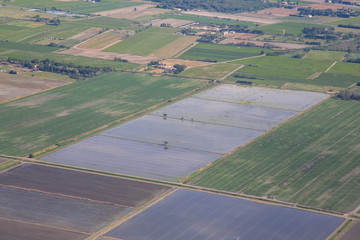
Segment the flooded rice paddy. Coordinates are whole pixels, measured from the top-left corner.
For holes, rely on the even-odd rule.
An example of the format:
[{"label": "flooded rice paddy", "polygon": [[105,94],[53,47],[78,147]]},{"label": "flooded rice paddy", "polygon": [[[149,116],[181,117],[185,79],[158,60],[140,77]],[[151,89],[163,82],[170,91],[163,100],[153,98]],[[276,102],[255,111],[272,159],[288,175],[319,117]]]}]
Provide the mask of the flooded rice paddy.
[{"label": "flooded rice paddy", "polygon": [[343,218],[295,209],[263,204],[235,198],[201,192],[186,190],[178,190],[167,198],[152,206],[116,228],[104,235],[118,239],[161,240],[175,239],[180,240],[202,240],[206,239],[227,240],[240,239],[244,240],[263,239],[287,239],[298,240],[302,239],[323,240],[335,230],[344,220]]},{"label": "flooded rice paddy", "polygon": [[250,87],[243,87],[235,85],[224,84],[198,94],[116,127],[60,150],[44,157],[43,160],[63,164],[155,179],[176,181],[207,165],[223,155],[230,152],[263,134],[269,130],[328,97],[328,95],[319,93]]}]

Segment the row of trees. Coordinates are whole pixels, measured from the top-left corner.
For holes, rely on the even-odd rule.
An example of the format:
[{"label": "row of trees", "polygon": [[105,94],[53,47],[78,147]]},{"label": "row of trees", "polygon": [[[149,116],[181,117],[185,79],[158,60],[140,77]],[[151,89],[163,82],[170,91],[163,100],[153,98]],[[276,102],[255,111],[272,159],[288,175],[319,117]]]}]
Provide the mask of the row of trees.
[{"label": "row of trees", "polygon": [[10,57],[7,60],[7,62],[21,64],[23,67],[47,72],[52,72],[61,74],[68,75],[72,78],[78,79],[83,78],[96,76],[100,75],[105,72],[110,72],[114,70],[110,67],[96,67],[77,65],[70,63],[57,62],[53,60],[47,59],[42,60],[36,59],[29,60],[27,59],[18,59]]},{"label": "row of trees", "polygon": [[268,7],[277,7],[280,5],[277,3],[273,3],[268,1],[258,0],[250,0],[252,1],[244,0],[150,0],[157,3],[159,8],[166,8],[170,9],[175,8],[180,8],[185,10],[202,9],[210,11],[223,12],[234,13],[239,12],[256,11],[261,10]]},{"label": "row of trees", "polygon": [[298,8],[299,14],[297,15],[302,16],[310,15],[315,16],[322,16],[339,17],[346,18],[359,16],[360,15],[360,11],[351,9],[343,9],[335,10],[335,11],[331,9],[314,9],[310,7],[306,7],[308,8]]}]

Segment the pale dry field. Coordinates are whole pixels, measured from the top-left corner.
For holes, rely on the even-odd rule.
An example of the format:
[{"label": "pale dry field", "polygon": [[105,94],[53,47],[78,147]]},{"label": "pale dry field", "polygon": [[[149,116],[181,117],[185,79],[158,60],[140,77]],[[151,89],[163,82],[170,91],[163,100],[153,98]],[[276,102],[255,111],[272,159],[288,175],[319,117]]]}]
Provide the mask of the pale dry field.
[{"label": "pale dry field", "polygon": [[82,56],[101,59],[109,60],[113,60],[115,57],[125,59],[129,61],[130,62],[140,64],[146,64],[153,60],[155,61],[157,60],[161,60],[157,57],[153,56],[144,56],[128,54],[124,54],[108,52],[104,52],[94,49],[84,49],[72,48],[58,53],[62,54],[66,54],[76,56]]},{"label": "pale dry field", "polygon": [[0,103],[13,99],[14,99],[31,94],[41,91],[67,84],[69,84],[69,82],[53,80],[41,78],[33,77],[29,77],[21,75],[11,75],[7,73],[0,73]]},{"label": "pale dry field", "polygon": [[95,28],[91,28],[85,31],[75,35],[69,38],[70,39],[74,40],[83,41],[96,35],[100,33],[99,32],[103,29],[101,28],[97,28],[93,27]]},{"label": "pale dry field", "polygon": [[160,27],[160,25],[164,23],[166,24],[170,24],[172,28],[173,27],[178,27],[192,23],[194,21],[188,20],[176,19],[168,18],[167,19],[163,19],[154,21],[152,22],[152,26]]},{"label": "pale dry field", "polygon": [[214,12],[199,11],[201,12],[195,11],[188,11],[186,12],[181,12],[184,14],[196,15],[208,17],[214,17],[235,20],[251,22],[259,24],[264,25],[272,24],[282,22],[279,20],[277,20],[268,15],[260,14],[245,14],[247,13],[239,14],[231,14]]},{"label": "pale dry field", "polygon": [[195,43],[198,38],[199,37],[193,36],[183,36],[170,43],[157,50],[149,56],[159,57],[157,58],[163,59],[170,58],[174,56],[176,54],[192,44]]},{"label": "pale dry field", "polygon": [[275,42],[267,42],[255,41],[251,41],[232,39],[226,39],[222,41],[221,40],[220,44],[238,44],[245,43],[243,44],[250,43],[254,44],[257,46],[261,46],[261,47],[268,43],[270,45],[275,46],[281,49],[300,49],[308,47],[308,45],[302,44],[285,43]]},{"label": "pale dry field", "polygon": [[[134,19],[136,18],[153,15],[162,14],[163,14],[170,11],[171,10],[167,9],[156,8],[156,5],[150,4],[143,4],[145,5],[141,5],[134,7],[129,7],[111,10],[94,13],[94,14],[98,15],[111,17],[116,18]],[[136,7],[136,12],[135,10]]]},{"label": "pale dry field", "polygon": [[126,35],[130,35],[135,34],[126,30],[110,30],[106,32],[88,40],[83,42],[76,46],[77,48],[92,49],[102,50],[112,45],[117,43],[125,38]]},{"label": "pale dry field", "polygon": [[295,9],[297,8],[292,9],[280,8],[273,8],[271,9],[266,9],[259,11],[258,10],[258,14],[262,14],[269,15],[278,16],[282,17],[289,16],[289,14],[296,14],[299,12]]},{"label": "pale dry field", "polygon": [[246,33],[230,33],[226,35],[225,34],[226,39],[249,39],[260,35],[256,34]]}]

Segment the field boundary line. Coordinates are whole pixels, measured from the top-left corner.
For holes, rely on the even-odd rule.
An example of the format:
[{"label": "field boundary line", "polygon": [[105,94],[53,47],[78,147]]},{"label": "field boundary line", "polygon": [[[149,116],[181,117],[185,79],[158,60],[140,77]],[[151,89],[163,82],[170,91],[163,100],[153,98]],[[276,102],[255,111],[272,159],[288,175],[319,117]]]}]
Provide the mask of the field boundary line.
[{"label": "field boundary line", "polygon": [[224,76],[219,79],[219,81],[222,81],[232,74],[234,73],[245,66],[244,64],[240,64],[242,65],[238,67]]},{"label": "field boundary line", "polygon": [[312,79],[312,80],[318,77],[323,73],[321,72],[315,72],[315,73],[306,78],[307,79]]},{"label": "field boundary line", "polygon": [[172,57],[170,58],[177,58],[182,55],[182,54],[186,52],[198,44],[200,43],[196,41],[196,42],[193,43],[189,46],[181,50]]},{"label": "field boundary line", "polygon": [[262,57],[267,55],[266,54],[262,54],[260,55],[259,55],[247,57],[236,59],[229,60],[221,62],[217,62],[220,63],[230,63],[234,61],[244,60],[249,59]]},{"label": "field boundary line", "polygon": [[159,202],[178,190],[178,187],[174,187],[176,188],[172,188],[151,200],[149,201],[145,204],[124,216],[118,220],[117,220],[95,233],[83,240],[95,240],[102,236],[102,235],[107,233],[120,225],[125,222],[129,220],[145,210]]},{"label": "field boundary line", "polygon": [[327,73],[337,62],[336,60],[326,71],[325,69],[325,73]]},{"label": "field boundary line", "polygon": [[[16,167],[21,165],[23,163],[20,161],[7,159],[10,160],[1,164],[0,163],[0,167],[1,167],[6,166],[6,167],[4,169],[0,170],[0,174],[4,172],[8,171]],[[9,166],[7,166],[5,165],[8,165],[9,163]]]},{"label": "field boundary line", "polygon": [[0,219],[2,219],[6,221],[9,221],[23,223],[33,225],[49,228],[55,229],[63,231],[78,233],[83,234],[90,235],[90,233],[84,232],[73,230],[62,228],[57,227],[43,224],[34,222],[30,222],[21,220],[6,218],[0,216]]},{"label": "field boundary line", "polygon": [[121,207],[130,208],[134,208],[136,207],[123,205],[122,204],[118,204],[110,202],[103,201],[80,197],[69,195],[58,193],[49,192],[36,189],[26,188],[12,185],[0,184],[1,187],[5,187],[22,190],[33,192],[41,193],[44,194],[57,196],[75,199],[89,201],[104,204],[113,205]]}]

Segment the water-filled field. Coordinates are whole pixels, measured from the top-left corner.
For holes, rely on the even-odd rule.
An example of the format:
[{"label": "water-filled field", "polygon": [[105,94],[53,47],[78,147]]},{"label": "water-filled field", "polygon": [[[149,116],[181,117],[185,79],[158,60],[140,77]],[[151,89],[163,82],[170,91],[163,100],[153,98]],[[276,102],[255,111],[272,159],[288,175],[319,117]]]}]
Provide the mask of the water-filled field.
[{"label": "water-filled field", "polygon": [[63,164],[124,174],[171,181],[182,179],[219,158],[224,154],[232,151],[263,134],[270,129],[294,116],[299,112],[314,105],[329,96],[324,94],[253,87],[243,87],[227,84],[221,85],[178,102],[116,127],[44,157],[43,160]]},{"label": "water-filled field", "polygon": [[196,239],[200,240],[207,239],[241,239],[245,240],[260,239],[305,239],[320,240],[324,239],[336,229],[344,220],[343,218],[311,212],[276,206],[262,204],[230,197],[186,190],[178,190],[173,194],[104,235],[118,239],[136,239],[159,240],[175,239],[180,240]]}]

